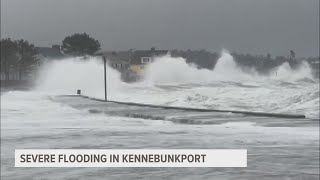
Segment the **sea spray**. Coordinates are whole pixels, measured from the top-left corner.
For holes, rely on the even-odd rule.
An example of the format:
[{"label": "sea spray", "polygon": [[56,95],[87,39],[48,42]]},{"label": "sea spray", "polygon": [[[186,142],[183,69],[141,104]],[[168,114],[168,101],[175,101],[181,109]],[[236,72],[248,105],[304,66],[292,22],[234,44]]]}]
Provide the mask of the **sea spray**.
[{"label": "sea spray", "polygon": [[165,55],[167,56],[157,57],[154,62],[147,66],[145,73],[144,71],[143,80],[144,82],[156,84],[162,83],[167,84],[178,84],[195,83],[210,82],[211,76],[211,71],[206,69],[198,69],[195,65],[186,63],[185,59],[180,57],[176,58],[169,56],[171,55]]},{"label": "sea spray", "polygon": [[305,61],[303,61],[296,69],[292,69],[289,64],[290,63],[286,62],[281,65],[277,67],[272,70],[270,75],[269,78],[274,80],[291,81],[296,81],[306,79],[311,80],[313,81],[314,79],[310,65]]},{"label": "sea spray", "polygon": [[[270,75],[259,75],[254,70],[244,71],[237,65],[233,58],[225,49],[221,54],[214,69],[212,70],[199,68],[193,64],[188,64],[184,58],[180,57],[172,57],[168,55],[160,57],[156,57],[154,62],[148,65],[145,70],[142,81],[129,85],[121,80],[119,72],[108,66],[107,67],[107,74],[108,92],[116,92],[129,86],[145,86],[149,87],[158,84],[172,84],[176,85],[181,84],[207,84],[219,82],[263,82],[267,80],[295,81],[307,78],[313,80],[311,69],[306,62],[301,63],[300,67],[293,71],[287,62],[271,71]],[[73,93],[77,89],[82,89],[83,92],[92,93],[98,93],[103,92],[103,65],[101,59],[96,57],[92,57],[87,60],[83,60],[80,58],[70,58],[62,60],[50,61],[41,68],[37,82],[37,89],[54,92],[69,93]]]},{"label": "sea spray", "polygon": [[[241,110],[248,110],[266,112],[297,113],[305,114],[309,117],[319,117],[319,86],[318,81],[313,82],[310,68],[307,63],[302,63],[300,67],[292,71],[287,62],[274,69],[270,75],[259,75],[254,71],[243,71],[235,62],[230,54],[226,52],[222,52],[217,64],[213,70],[205,69],[200,69],[195,65],[186,63],[185,59],[166,56],[156,58],[155,62],[146,67],[144,77],[142,81],[128,84],[121,81],[120,73],[110,67],[107,67],[107,77],[108,99],[114,100],[166,105],[181,106],[190,107]],[[47,95],[58,94],[75,94],[77,89],[81,89],[83,94],[89,96],[104,99],[103,63],[100,58],[93,57],[87,60],[81,60],[81,58],[70,58],[58,61],[53,61],[43,66],[39,76],[37,90]]]},{"label": "sea spray", "polygon": [[[45,91],[49,93],[64,94],[75,94],[77,89],[81,89],[84,94],[94,96],[99,96],[104,93],[104,79],[103,64],[100,58],[93,57],[84,61],[80,58],[70,58],[62,60],[58,60],[54,61],[44,64],[39,74],[39,78],[37,81],[37,86],[36,90]],[[121,85],[126,83],[121,82],[120,73],[113,69],[107,66],[107,81],[108,85],[107,88],[109,93],[115,92]]]},{"label": "sea spray", "polygon": [[196,65],[192,64],[188,64],[184,58],[179,57],[177,58],[169,56],[169,55],[156,58],[154,62],[147,67],[144,76],[144,82],[159,84],[157,83],[166,84],[186,84],[190,83],[195,84],[207,84],[215,82],[226,81],[240,82],[245,81],[253,81],[257,77],[257,73],[253,70],[245,72],[238,66],[231,55],[225,50],[223,50],[220,58],[219,58],[215,67],[213,70],[207,69],[199,69]]},{"label": "sea spray", "polygon": [[144,74],[143,82],[150,84],[207,84],[219,82],[245,82],[249,83],[271,81],[277,80],[294,82],[299,80],[306,79],[313,80],[311,68],[307,62],[302,62],[298,68],[294,70],[290,67],[288,63],[284,63],[278,67],[274,68],[269,75],[262,75],[258,73],[253,68],[244,70],[238,65],[228,51],[224,50],[221,52],[221,56],[218,60],[213,70],[207,69],[199,69],[196,65],[192,64],[188,64],[184,58],[180,57],[172,57],[169,55],[164,56],[155,58],[155,61],[146,67]]}]

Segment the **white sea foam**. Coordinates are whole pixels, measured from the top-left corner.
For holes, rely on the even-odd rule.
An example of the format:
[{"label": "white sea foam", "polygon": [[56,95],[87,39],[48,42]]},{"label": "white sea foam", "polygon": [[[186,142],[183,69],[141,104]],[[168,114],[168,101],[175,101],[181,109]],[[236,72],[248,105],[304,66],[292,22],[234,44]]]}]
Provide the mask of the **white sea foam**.
[{"label": "white sea foam", "polygon": [[[78,88],[80,89],[88,95],[103,94],[104,92],[104,86],[103,65],[101,59],[93,57],[87,60],[84,60],[80,58],[71,58],[58,61],[53,61],[43,66],[39,74],[39,78],[37,81],[37,85],[36,90],[60,94],[74,94]],[[116,91],[123,83],[120,78],[120,74],[115,70],[107,66],[107,81],[109,85],[108,88],[108,92]]]},{"label": "white sea foam", "polygon": [[[319,151],[319,127],[262,127],[248,121],[247,117],[236,118],[236,122],[230,122],[219,125],[199,124],[195,125],[177,124],[166,121],[159,121],[111,116],[104,114],[90,114],[87,109],[81,109],[83,104],[75,102],[79,108],[73,108],[65,104],[52,101],[50,95],[61,94],[75,94],[76,89],[81,89],[84,94],[91,96],[103,98],[103,67],[99,59],[93,58],[88,61],[82,61],[77,58],[53,62],[44,66],[36,90],[28,92],[13,91],[1,95],[1,163],[3,171],[0,177],[16,179],[31,179],[35,177],[53,179],[80,178],[89,174],[94,175],[98,179],[113,173],[117,176],[124,175],[128,178],[137,175],[137,169],[126,169],[122,172],[106,172],[101,174],[100,170],[91,169],[87,170],[82,169],[71,172],[67,170],[52,171],[45,168],[41,168],[25,171],[15,168],[12,159],[14,155],[14,149],[27,149],[38,148],[43,149],[106,148],[200,148],[246,148],[252,153],[251,162],[258,165],[249,171],[264,175],[266,166],[280,171],[273,172],[274,177],[285,177],[278,174],[287,174],[287,170],[283,170],[286,165],[298,174],[302,174],[307,170],[309,174],[314,173],[314,177],[318,176],[319,159],[316,155]],[[261,77],[253,73],[244,72],[239,69],[228,54],[224,54],[213,71],[207,70],[201,70],[186,64],[182,58],[162,57],[158,59],[159,66],[150,65],[155,68],[152,72],[147,72],[145,81],[129,84],[121,82],[119,73],[108,67],[108,99],[183,106],[206,107],[221,109],[234,109],[271,112],[282,112],[305,113],[311,117],[319,117],[319,82],[303,81],[310,77],[308,66],[302,66],[300,70],[292,70],[285,64],[277,68],[279,76],[271,76]],[[203,174],[207,177],[221,177],[226,180],[228,172],[217,173],[204,171],[197,174]],[[148,174],[147,178],[158,177],[163,177],[163,170],[156,171]],[[185,171],[181,170],[180,177],[185,178]],[[279,120],[284,126],[290,121]],[[243,175],[242,170],[232,174]],[[176,169],[166,175],[176,174]],[[170,67],[175,60],[178,65]],[[291,163],[293,154],[296,163]],[[310,162],[308,166],[304,166],[304,162]],[[186,175],[194,175],[194,171]],[[164,70],[158,69],[160,65]],[[260,161],[265,162],[259,166]]]},{"label": "white sea foam", "polygon": [[[146,69],[143,80],[138,83],[127,84],[121,81],[119,73],[111,68],[107,67],[108,98],[113,100],[137,102],[153,104],[161,104],[179,106],[198,107],[269,112],[285,112],[306,114],[311,117],[319,117],[318,109],[319,107],[319,82],[313,80],[310,67],[307,63],[303,63],[300,67],[295,70],[291,69],[287,62],[274,69],[270,75],[265,76],[259,75],[254,70],[244,71],[236,64],[232,57],[227,51],[223,51],[214,69],[213,70],[203,69],[199,69],[194,65],[187,64],[184,58],[174,58],[170,56],[165,56],[156,58],[155,62],[149,65]],[[99,98],[104,98],[103,73],[103,66],[99,58],[93,58],[84,61],[77,58],[72,58],[53,62],[44,67],[39,80],[37,90],[57,94],[75,94],[77,89],[81,89],[83,94]]]},{"label": "white sea foam", "polygon": [[156,58],[154,63],[150,64],[147,68],[145,74],[145,81],[151,83],[160,84],[182,84],[189,83],[202,84],[206,84],[214,82],[227,81],[233,81],[238,82],[252,80],[257,74],[252,70],[251,74],[245,72],[240,69],[235,62],[232,56],[225,50],[221,52],[221,57],[219,58],[214,70],[202,69],[198,69],[195,65],[191,64],[187,64],[185,58],[174,58],[169,55],[161,57]]}]

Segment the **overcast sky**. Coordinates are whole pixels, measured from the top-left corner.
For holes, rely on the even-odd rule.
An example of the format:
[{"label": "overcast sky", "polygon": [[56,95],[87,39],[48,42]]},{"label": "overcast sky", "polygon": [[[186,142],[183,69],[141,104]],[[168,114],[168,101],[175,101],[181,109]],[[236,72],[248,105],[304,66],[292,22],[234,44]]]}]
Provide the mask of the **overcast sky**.
[{"label": "overcast sky", "polygon": [[86,32],[100,41],[103,49],[109,50],[144,49],[154,46],[160,49],[207,49],[213,51],[219,51],[223,48],[233,51],[246,53],[265,54],[269,52],[274,55],[287,55],[290,48],[296,51],[297,56],[319,56],[319,0],[1,0],[1,37],[23,38],[38,46],[50,46],[61,42],[65,36],[78,32]]}]

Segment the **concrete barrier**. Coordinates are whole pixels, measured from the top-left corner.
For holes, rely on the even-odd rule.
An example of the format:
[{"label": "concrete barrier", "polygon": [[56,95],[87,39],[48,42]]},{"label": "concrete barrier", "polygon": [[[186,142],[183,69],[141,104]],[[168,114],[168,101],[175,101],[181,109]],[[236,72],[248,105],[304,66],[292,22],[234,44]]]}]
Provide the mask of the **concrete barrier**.
[{"label": "concrete barrier", "polygon": [[196,108],[183,107],[169,106],[158,105],[139,103],[128,102],[116,101],[109,101],[111,100],[106,101],[101,99],[91,97],[82,95],[70,95],[72,96],[76,96],[89,99],[96,101],[109,103],[113,103],[126,105],[131,106],[136,106],[154,108],[168,109],[175,110],[193,111],[196,112],[218,112],[229,113],[242,114],[251,116],[268,117],[285,118],[302,119],[306,118],[306,116],[302,114],[292,114],[272,113],[261,112],[245,111],[225,110],[208,109]]}]

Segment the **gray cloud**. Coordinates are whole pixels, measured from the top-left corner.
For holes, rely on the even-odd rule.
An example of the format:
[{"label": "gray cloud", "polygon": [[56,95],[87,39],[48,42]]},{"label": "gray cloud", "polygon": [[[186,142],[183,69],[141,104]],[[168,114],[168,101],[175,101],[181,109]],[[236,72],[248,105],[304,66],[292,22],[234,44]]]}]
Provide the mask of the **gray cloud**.
[{"label": "gray cloud", "polygon": [[223,47],[235,51],[265,54],[269,52],[275,55],[287,55],[289,49],[294,49],[298,56],[314,56],[319,55],[319,0],[314,0],[181,0],[1,0],[1,37],[24,38],[39,46],[49,46],[56,43],[60,43],[65,36],[78,32],[86,32],[101,42],[103,48],[116,50],[134,48],[140,49],[154,46],[165,49],[206,49],[218,51]]}]

